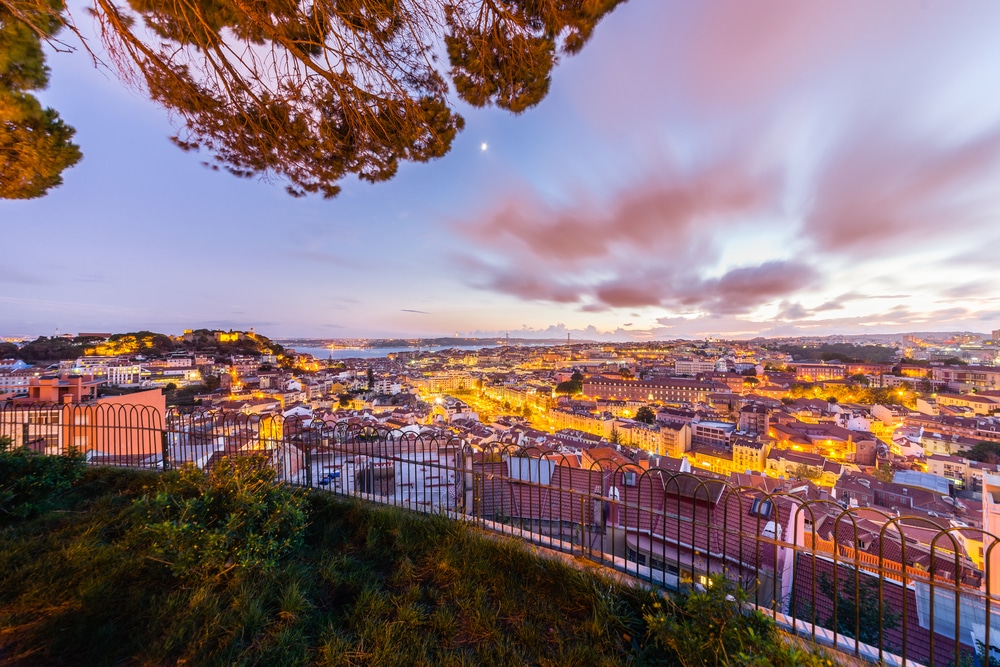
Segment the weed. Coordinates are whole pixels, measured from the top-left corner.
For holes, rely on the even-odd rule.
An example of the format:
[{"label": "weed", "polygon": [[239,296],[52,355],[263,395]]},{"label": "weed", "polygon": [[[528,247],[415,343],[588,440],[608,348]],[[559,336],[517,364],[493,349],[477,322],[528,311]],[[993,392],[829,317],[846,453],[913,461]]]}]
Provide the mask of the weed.
[{"label": "weed", "polygon": [[747,594],[720,574],[709,578],[707,586],[694,588],[674,599],[666,598],[653,604],[645,616],[653,643],[666,651],[669,657],[683,667],[715,667],[723,665],[739,667],[826,667],[834,663],[823,654],[804,651],[785,643],[775,623],[759,611],[748,609]]},{"label": "weed", "polygon": [[276,482],[275,473],[263,457],[250,456],[232,459],[224,457],[208,474],[192,466],[164,474],[154,493],[148,494],[136,501],[136,508],[140,515],[136,537],[154,556],[168,565],[174,574],[188,578],[225,572],[237,567],[255,570],[273,570],[283,557],[301,548],[306,521],[305,503],[302,495]]},{"label": "weed", "polygon": [[59,455],[45,455],[24,447],[14,448],[9,438],[0,437],[0,525],[37,516],[47,510],[55,508],[62,497],[82,475],[85,468],[83,456],[74,449]]}]

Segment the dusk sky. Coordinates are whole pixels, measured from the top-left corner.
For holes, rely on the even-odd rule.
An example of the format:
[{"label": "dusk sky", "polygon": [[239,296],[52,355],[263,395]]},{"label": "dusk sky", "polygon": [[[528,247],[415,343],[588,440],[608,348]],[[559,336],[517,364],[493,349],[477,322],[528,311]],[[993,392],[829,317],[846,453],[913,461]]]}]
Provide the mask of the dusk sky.
[{"label": "dusk sky", "polygon": [[84,160],[43,200],[0,202],[4,252],[0,267],[0,335],[148,329],[170,333],[197,327],[249,329],[275,337],[498,335],[619,339],[959,330],[987,332],[1000,326],[1000,4],[994,0],[869,0],[714,2],[630,0],[600,24],[584,50],[556,67],[550,94],[539,106],[519,116],[455,104],[467,122],[448,155],[432,163],[403,165],[394,181],[375,185],[347,179],[337,199],[290,198],[281,184],[241,179],[200,166],[206,155],[184,154],[167,140],[174,131],[167,113],[92,64],[86,54],[49,54],[52,84],[40,97],[76,129]]}]

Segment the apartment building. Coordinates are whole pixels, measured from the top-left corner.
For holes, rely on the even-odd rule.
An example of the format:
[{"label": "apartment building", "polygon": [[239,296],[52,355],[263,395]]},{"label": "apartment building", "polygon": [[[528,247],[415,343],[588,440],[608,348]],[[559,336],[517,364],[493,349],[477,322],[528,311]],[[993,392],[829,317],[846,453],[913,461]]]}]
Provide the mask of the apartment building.
[{"label": "apartment building", "polygon": [[936,385],[946,385],[950,390],[958,392],[987,391],[993,391],[1000,390],[1000,368],[987,366],[935,366],[931,368],[932,380]]},{"label": "apartment building", "polygon": [[62,453],[71,447],[84,452],[115,457],[157,457],[162,451],[162,431],[166,410],[164,394],[157,389],[116,397],[97,397],[97,388],[102,382],[90,376],[68,375],[64,374],[32,378],[27,395],[0,405],[0,434],[11,438],[15,446],[26,446],[50,454]]},{"label": "apartment building", "polygon": [[642,380],[613,379],[602,376],[594,376],[583,381],[583,395],[592,398],[605,398],[670,403],[704,403],[710,393],[727,390],[726,385],[690,379],[673,377]]},{"label": "apartment building", "polygon": [[789,366],[795,367],[795,377],[797,381],[813,382],[818,382],[844,379],[847,375],[847,368],[844,364],[834,363],[793,363]]}]

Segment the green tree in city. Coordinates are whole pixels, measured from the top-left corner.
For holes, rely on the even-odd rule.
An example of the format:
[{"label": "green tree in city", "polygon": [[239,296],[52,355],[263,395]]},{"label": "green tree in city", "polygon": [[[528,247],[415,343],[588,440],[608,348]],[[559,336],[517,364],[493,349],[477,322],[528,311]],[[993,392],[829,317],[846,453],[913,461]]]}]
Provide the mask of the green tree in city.
[{"label": "green tree in city", "polygon": [[1000,443],[985,441],[981,441],[965,452],[965,458],[976,461],[991,464],[1000,463]]},{"label": "green tree in city", "polygon": [[203,377],[203,382],[207,392],[211,393],[218,389],[220,385],[221,381],[219,377],[215,375],[208,374]]},{"label": "green tree in city", "polygon": [[573,395],[582,393],[582,382],[573,380],[567,380],[557,384],[554,391],[558,394]]},{"label": "green tree in city", "polygon": [[847,379],[850,384],[859,385],[867,387],[870,383],[870,381],[866,375],[862,373],[858,373],[850,376]]},{"label": "green tree in city", "polygon": [[820,479],[822,476],[822,472],[815,467],[804,464],[799,464],[790,472],[795,478],[813,481]]},{"label": "green tree in city", "polygon": [[882,482],[889,483],[893,481],[895,472],[891,464],[885,462],[877,465],[875,471],[871,474],[874,478]]},{"label": "green tree in city", "polygon": [[637,411],[635,418],[635,421],[637,421],[648,424],[654,424],[656,420],[656,412],[649,406],[641,406]]},{"label": "green tree in city", "polygon": [[825,572],[821,572],[817,580],[820,591],[832,600],[836,595],[837,603],[836,619],[831,615],[820,623],[826,627],[835,627],[838,633],[852,637],[870,645],[878,645],[880,621],[882,630],[890,630],[898,626],[901,615],[886,605],[879,605],[879,592],[877,582],[869,577],[861,576],[858,582],[857,591],[852,577],[840,578],[838,590],[834,591],[833,580]]},{"label": "green tree in city", "polygon": [[42,40],[52,40],[63,25],[61,16],[64,6],[51,0],[45,2],[8,4],[6,0],[0,3],[0,199],[32,199],[42,196],[62,183],[62,172],[82,159],[80,150],[72,141],[75,130],[63,122],[55,110],[43,106],[31,93],[47,87],[49,78],[42,47]]}]

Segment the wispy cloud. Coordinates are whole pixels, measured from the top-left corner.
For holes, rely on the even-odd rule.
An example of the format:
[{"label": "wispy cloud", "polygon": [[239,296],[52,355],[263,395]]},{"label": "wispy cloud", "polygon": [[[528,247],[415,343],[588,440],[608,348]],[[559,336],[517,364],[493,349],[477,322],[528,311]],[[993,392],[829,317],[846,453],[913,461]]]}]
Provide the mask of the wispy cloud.
[{"label": "wispy cloud", "polygon": [[9,266],[0,265],[0,283],[7,283],[23,285],[41,285],[45,283],[42,280],[35,276],[15,269]]}]

